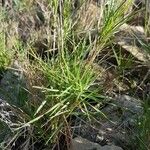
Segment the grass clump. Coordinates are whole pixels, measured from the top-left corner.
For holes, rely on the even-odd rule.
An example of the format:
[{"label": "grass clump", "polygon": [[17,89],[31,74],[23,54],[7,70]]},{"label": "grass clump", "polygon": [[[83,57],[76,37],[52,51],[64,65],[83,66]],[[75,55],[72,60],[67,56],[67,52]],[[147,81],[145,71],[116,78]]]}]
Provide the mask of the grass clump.
[{"label": "grass clump", "polygon": [[[17,51],[22,57],[21,59],[27,59],[27,55],[32,55],[32,61],[27,61],[26,66],[31,68],[30,71],[26,71],[27,76],[35,71],[37,75],[34,75],[27,81],[28,87],[31,83],[31,88],[23,89],[18,96],[17,99],[22,102],[20,106],[16,104],[14,108],[21,118],[20,125],[11,130],[14,135],[14,137],[5,148],[6,150],[9,145],[14,148],[20,148],[25,147],[28,149],[43,149],[47,146],[50,150],[58,144],[59,146],[61,137],[64,137],[64,143],[68,150],[72,136],[71,129],[72,118],[78,115],[86,116],[90,120],[95,112],[100,115],[104,115],[91,103],[101,104],[103,99],[101,88],[96,82],[100,72],[97,73],[93,67],[93,63],[100,54],[100,52],[113,43],[113,38],[118,31],[120,26],[130,18],[130,14],[126,15],[127,11],[133,1],[129,0],[124,2],[115,0],[110,1],[107,7],[104,7],[102,11],[101,17],[95,25],[98,29],[98,33],[94,37],[94,41],[91,37],[91,33],[87,36],[80,38],[74,26],[77,20],[73,23],[72,10],[72,1],[70,0],[62,2],[55,0],[51,1],[47,1],[47,9],[50,9],[50,19],[48,23],[43,25],[43,26],[48,24],[49,33],[52,34],[46,39],[50,38],[47,48],[45,57],[41,58],[34,50],[34,46],[31,44],[28,48],[28,44],[21,48],[22,43],[18,40],[18,42],[15,46]],[[132,65],[132,60],[122,59],[123,55],[120,50],[118,53],[113,49],[114,54],[117,61],[118,69],[122,74],[124,70]],[[2,34],[0,42],[0,47],[3,51],[0,51],[0,66],[4,67],[8,65],[9,61],[8,56],[6,52],[3,34]],[[19,11],[20,10],[24,8],[25,2],[19,5],[19,1],[15,1]],[[43,147],[36,147],[40,144]],[[38,3],[38,7],[40,7],[40,3]],[[27,49],[31,49],[30,53]],[[36,31],[38,29],[32,29]],[[31,36],[32,41],[34,42]]]},{"label": "grass clump", "polygon": [[[88,100],[100,102],[101,100],[100,95],[97,90],[90,90],[91,86],[93,85],[96,78],[96,76],[94,73],[92,68],[84,62],[83,58],[82,57],[84,56],[78,56],[76,52],[74,52],[75,54],[70,55],[66,54],[62,57],[60,57],[57,59],[53,61],[49,61],[46,63],[41,62],[41,67],[44,74],[46,78],[47,83],[45,87],[35,87],[40,89],[44,92],[45,98],[45,100],[41,102],[41,104],[38,108],[35,113],[35,119],[31,120],[30,123],[33,123],[38,120],[43,118],[43,116],[47,116],[47,122],[44,126],[48,125],[50,129],[49,128],[50,133],[48,135],[47,139],[48,141],[52,140],[50,135],[54,135],[55,137],[59,135],[58,133],[60,132],[64,132],[65,128],[69,126],[67,121],[69,117],[70,117],[76,112],[81,111],[81,112],[86,114],[87,115],[89,113],[87,108],[91,106]],[[83,51],[84,48],[85,50],[85,45],[80,46],[76,47],[75,51]]]},{"label": "grass clump", "polygon": [[131,16],[131,14],[126,12],[128,11],[132,2],[133,1],[129,0],[127,1],[109,1],[107,7],[103,9],[102,18],[104,18],[100,20],[101,22],[100,21],[98,29],[99,35],[96,44],[96,49],[94,46],[94,49],[90,55],[91,56],[92,56],[91,60],[94,61],[94,60],[102,50],[106,48],[109,44],[113,42],[113,38],[118,31],[120,26],[124,24]]},{"label": "grass clump", "polygon": [[[34,63],[34,68],[36,68],[36,71],[42,73],[42,77],[45,81],[42,85],[38,86],[38,81],[32,88],[37,90],[41,97],[38,97],[38,99],[31,99],[29,102],[26,95],[26,102],[24,106],[18,108],[22,111],[20,115],[21,119],[20,127],[11,129],[16,136],[15,139],[11,141],[10,145],[7,145],[6,148],[14,143],[18,143],[19,140],[23,138],[22,142],[20,144],[22,147],[30,138],[30,142],[28,144],[28,148],[30,148],[38,143],[43,142],[42,146],[46,146],[46,145],[50,148],[57,143],[62,136],[64,137],[63,143],[65,147],[69,148],[72,136],[71,131],[71,126],[72,118],[79,115],[83,115],[88,117],[90,119],[96,111],[100,115],[102,115],[101,112],[92,105],[92,102],[101,103],[103,99],[101,92],[97,89],[92,88],[95,83],[96,78],[97,74],[96,75],[93,69],[84,59],[84,53],[89,49],[84,43],[80,43],[75,47],[74,51],[70,54],[68,54],[68,49],[60,49],[63,51],[57,58],[44,61],[35,55],[36,67]],[[24,95],[20,95],[20,100],[23,99]]]}]

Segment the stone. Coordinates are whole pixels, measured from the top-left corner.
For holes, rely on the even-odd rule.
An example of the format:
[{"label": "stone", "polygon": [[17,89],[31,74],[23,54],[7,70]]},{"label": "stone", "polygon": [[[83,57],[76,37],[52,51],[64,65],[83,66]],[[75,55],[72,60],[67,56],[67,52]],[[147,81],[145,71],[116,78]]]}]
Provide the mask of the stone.
[{"label": "stone", "polygon": [[101,145],[116,145],[122,147],[124,150],[128,147],[135,148],[135,146],[132,140],[130,139],[134,139],[136,136],[136,130],[135,130],[137,123],[137,118],[141,116],[142,116],[143,112],[142,103],[141,101],[137,99],[127,95],[119,95],[115,98],[110,100],[108,104],[100,110],[107,116],[107,118],[97,117],[96,116],[96,120],[98,120],[98,122],[90,122],[85,124],[83,121],[79,122],[80,125],[76,124],[76,126],[80,126],[80,128],[79,129],[75,129],[75,133],[89,140],[90,141],[95,142]]},{"label": "stone", "polygon": [[81,137],[77,137],[72,140],[72,145],[70,149],[71,150],[123,150],[122,148],[114,145],[109,145],[101,146],[98,144],[90,141]]},{"label": "stone", "polygon": [[109,145],[111,146],[107,145],[105,146],[103,146],[101,150],[124,150],[122,148],[114,145]]},{"label": "stone", "polygon": [[9,104],[21,107],[24,106],[25,102],[25,101],[27,98],[27,91],[25,90],[26,88],[26,82],[24,74],[24,71],[22,65],[18,60],[14,60],[14,61],[10,67],[5,74],[0,83],[0,98],[3,99],[9,103]]}]

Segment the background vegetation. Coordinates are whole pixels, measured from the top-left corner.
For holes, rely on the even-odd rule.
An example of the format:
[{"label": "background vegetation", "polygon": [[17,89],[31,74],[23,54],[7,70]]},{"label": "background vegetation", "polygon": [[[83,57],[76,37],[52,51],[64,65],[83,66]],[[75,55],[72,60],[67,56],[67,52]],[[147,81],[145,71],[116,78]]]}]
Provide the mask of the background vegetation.
[{"label": "background vegetation", "polygon": [[99,118],[109,118],[98,108],[106,106],[109,100],[115,98],[116,95],[126,94],[141,100],[144,111],[142,117],[137,118],[137,125],[138,133],[135,140],[137,144],[134,149],[149,149],[150,132],[149,105],[149,64],[150,60],[149,27],[149,2],[140,3],[130,0],[125,1],[119,0],[110,0],[106,3],[102,2],[90,1],[55,0],[29,1],[25,0],[19,1],[16,0],[11,2],[1,2],[0,10],[1,12],[0,21],[1,25],[0,30],[0,78],[3,84],[6,79],[10,79],[8,74],[13,74],[12,82],[7,84],[6,87],[1,86],[1,91],[0,98],[6,101],[14,114],[7,117],[2,117],[3,113],[11,111],[0,106],[1,112],[0,118],[1,122],[0,130],[5,132],[0,132],[1,145],[2,149],[52,149],[69,149],[71,141],[74,136],[72,128],[77,117],[86,118],[87,121],[92,122]]}]

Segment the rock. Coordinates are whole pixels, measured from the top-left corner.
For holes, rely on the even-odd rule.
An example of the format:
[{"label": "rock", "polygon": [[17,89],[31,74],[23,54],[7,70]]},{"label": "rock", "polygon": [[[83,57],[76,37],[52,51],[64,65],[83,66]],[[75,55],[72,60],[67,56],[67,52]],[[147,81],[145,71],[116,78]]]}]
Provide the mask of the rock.
[{"label": "rock", "polygon": [[[143,110],[142,105],[140,100],[134,98],[127,95],[121,95],[119,96],[118,96],[107,106],[103,109],[102,108],[102,112],[106,114],[106,115],[110,120],[111,121],[105,120],[104,119],[100,122],[102,123],[101,127],[99,127],[99,137],[103,137],[103,139],[107,139],[107,143],[112,143],[119,146],[124,147],[124,148],[129,146],[131,143],[131,136],[133,139],[135,135],[136,136],[135,128],[137,124],[137,117],[142,115],[143,114]],[[132,146],[134,145],[133,143]]]},{"label": "rock", "polygon": [[[0,99],[0,121],[4,123],[6,124],[4,125],[8,125],[6,126],[10,128],[10,129],[14,127],[15,126],[16,127],[18,122],[18,118],[16,112],[15,112],[13,107],[4,100]],[[19,127],[19,124],[18,125]]]},{"label": "rock", "polygon": [[73,139],[72,142],[72,146],[70,150],[101,150],[101,146],[96,143],[91,142],[88,140],[81,137],[77,137]]},{"label": "rock", "polygon": [[16,60],[15,60],[8,70],[7,71],[4,76],[2,80],[1,79],[0,88],[0,98],[5,100],[10,104],[21,107],[24,106],[25,102],[26,99],[27,101],[27,91],[25,90],[26,88],[26,83],[24,73],[23,67],[22,67],[20,62]]},{"label": "rock", "polygon": [[136,59],[145,63],[148,65],[150,60],[150,56],[147,52],[143,51],[143,48],[140,42],[139,42],[140,40],[146,44],[148,42],[147,39],[147,38],[144,32],[144,27],[136,25],[135,26],[131,25],[124,23],[126,24],[124,24],[119,28],[119,32],[117,33],[115,38],[115,42],[122,47],[122,51],[126,51],[125,50],[133,55],[135,58]]},{"label": "rock", "polygon": [[4,100],[0,99],[0,149],[3,149],[12,150],[12,145],[10,143],[14,140],[11,140],[15,137],[12,136],[13,130],[13,129],[17,129],[15,128],[20,127],[20,123],[23,122],[24,119],[20,116],[21,112],[19,109],[17,113],[17,110],[15,110],[14,106],[12,106],[9,104]]},{"label": "rock", "polygon": [[124,122],[131,121],[132,123],[133,119],[135,122],[135,115],[138,116],[142,115],[143,114],[143,110],[142,105],[140,100],[134,98],[127,95],[120,95],[122,96],[118,96],[116,103],[119,107],[122,107],[123,111],[122,116],[122,120],[123,118]]},{"label": "rock", "polygon": [[[18,141],[18,136],[17,138],[13,135],[17,134],[13,131],[20,127],[24,121],[25,117],[24,119],[25,114],[24,111],[25,109],[28,110],[25,108],[28,94],[29,93],[25,90],[26,86],[26,82],[24,73],[23,64],[17,60],[14,60],[14,61],[10,67],[6,72],[0,83],[0,122],[4,127],[5,132],[1,133],[2,129],[0,131],[0,139],[2,134],[3,138],[0,142],[2,142],[1,146],[0,147],[3,149],[5,149],[5,145],[6,146],[8,150],[13,149],[11,144],[12,142],[15,146],[16,141]],[[13,139],[16,138],[15,140]]]},{"label": "rock", "polygon": [[73,139],[72,142],[72,146],[70,150],[123,150],[122,148],[117,146],[111,145],[101,146],[98,144],[90,141],[81,137],[77,137]]},{"label": "rock", "polygon": [[93,142],[97,142],[101,145],[116,145],[121,147],[125,149],[127,149],[127,147],[135,148],[135,146],[132,140],[136,137],[136,133],[135,128],[137,124],[137,117],[141,116],[143,113],[142,105],[140,100],[134,98],[127,95],[120,95],[113,99],[115,100],[110,100],[108,104],[100,110],[107,116],[107,118],[103,118],[100,116],[95,119],[99,121],[90,123],[92,122],[87,123],[80,121],[79,124],[80,125],[76,124],[76,126],[80,126],[80,128],[79,129],[75,129],[75,133]]},{"label": "rock", "polygon": [[97,27],[97,21],[101,19],[102,15],[101,14],[101,7],[98,7],[97,2],[96,2],[93,0],[91,1],[87,1],[82,4],[77,11],[75,11],[73,15],[73,19],[76,24],[75,25],[75,29],[78,34],[78,36],[85,36],[86,34],[87,38],[91,33],[92,37],[96,35],[98,31],[94,26],[96,25]]},{"label": "rock", "polygon": [[103,145],[102,150],[124,150],[122,148],[117,146],[111,145],[110,146],[108,145],[105,146],[104,147]]}]

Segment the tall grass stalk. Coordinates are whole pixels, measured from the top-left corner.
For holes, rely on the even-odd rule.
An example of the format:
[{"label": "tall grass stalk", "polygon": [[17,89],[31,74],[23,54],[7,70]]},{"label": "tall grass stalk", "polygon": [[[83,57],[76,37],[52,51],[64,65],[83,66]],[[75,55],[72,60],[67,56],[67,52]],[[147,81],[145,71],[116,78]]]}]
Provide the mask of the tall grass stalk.
[{"label": "tall grass stalk", "polygon": [[89,60],[91,62],[93,62],[98,54],[111,42],[112,42],[111,40],[115,34],[117,32],[118,32],[120,26],[124,24],[127,20],[131,18],[131,14],[127,12],[130,8],[132,3],[132,0],[125,1],[121,1],[111,0],[105,8],[104,10],[103,8],[103,20],[100,27],[99,28],[99,35],[97,40],[96,41],[92,51],[91,52],[89,56],[90,57]]}]

